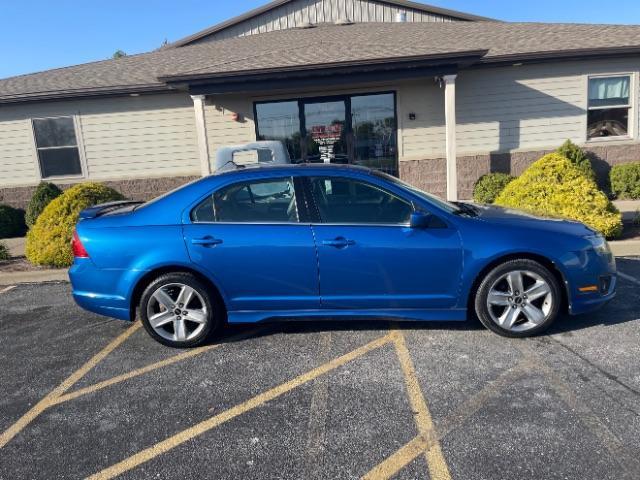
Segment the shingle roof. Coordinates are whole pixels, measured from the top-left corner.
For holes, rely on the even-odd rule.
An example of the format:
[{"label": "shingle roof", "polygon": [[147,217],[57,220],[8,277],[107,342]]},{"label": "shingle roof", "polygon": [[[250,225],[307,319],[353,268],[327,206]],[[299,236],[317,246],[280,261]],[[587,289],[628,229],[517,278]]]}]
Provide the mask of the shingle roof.
[{"label": "shingle roof", "polygon": [[158,78],[181,77],[192,75],[222,76],[276,69],[299,69],[315,65],[327,66],[350,62],[371,62],[382,59],[397,60],[414,57],[482,50],[488,50],[481,63],[564,56],[571,54],[603,54],[617,48],[622,53],[640,53],[640,26],[474,22],[453,22],[449,23],[399,23],[357,24],[345,26],[326,25],[308,29],[285,30],[164,50],[8,78],[0,81],[0,103],[55,97],[68,97],[108,93],[162,90],[170,88]]}]

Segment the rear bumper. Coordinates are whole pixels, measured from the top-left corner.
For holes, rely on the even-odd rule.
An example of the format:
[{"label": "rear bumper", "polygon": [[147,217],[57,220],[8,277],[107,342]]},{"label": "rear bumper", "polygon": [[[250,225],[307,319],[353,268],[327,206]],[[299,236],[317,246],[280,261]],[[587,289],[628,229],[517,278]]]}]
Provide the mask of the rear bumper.
[{"label": "rear bumper", "polygon": [[74,300],[79,306],[87,310],[101,315],[124,320],[132,320],[129,304],[129,300],[125,294],[113,293],[121,290],[122,279],[124,271],[120,270],[98,269],[90,259],[76,259],[69,271],[69,276],[72,287],[72,292]]},{"label": "rear bumper", "polygon": [[73,290],[73,295],[74,301],[81,307],[89,311],[105,316],[123,320],[131,320],[131,316],[129,308],[123,308],[121,305],[122,302],[120,298],[93,294],[93,293]]}]

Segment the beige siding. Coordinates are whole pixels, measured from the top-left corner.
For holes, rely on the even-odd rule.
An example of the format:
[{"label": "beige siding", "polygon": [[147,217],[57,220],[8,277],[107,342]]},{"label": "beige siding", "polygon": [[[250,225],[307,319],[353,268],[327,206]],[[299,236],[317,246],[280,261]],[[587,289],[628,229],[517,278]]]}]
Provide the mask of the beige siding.
[{"label": "beige siding", "polygon": [[[586,142],[587,79],[590,74],[616,73],[633,73],[635,112],[631,123],[633,138],[638,139],[638,73],[640,69],[640,59],[614,59],[607,60],[559,63],[531,66],[514,66],[492,69],[482,69],[460,72],[457,81],[457,146],[459,155],[553,148],[568,138],[581,145]],[[403,159],[434,158],[444,156],[444,117],[443,92],[430,78],[420,82],[409,82],[399,88],[398,102],[403,114],[401,121],[401,150]],[[409,121],[406,116],[412,111],[416,114],[416,121]]]},{"label": "beige siding", "polygon": [[[212,164],[216,154],[217,149],[222,146],[229,145],[242,144],[255,141],[255,128],[253,118],[253,108],[252,103],[247,97],[240,97],[230,96],[225,98],[217,97],[208,99],[205,109],[205,117],[210,156]],[[232,113],[237,113],[241,116],[239,121],[232,120]]]},{"label": "beige siding", "polygon": [[[640,71],[640,58],[558,63],[490,69],[467,70],[460,73],[457,82],[457,143],[459,156],[513,151],[542,150],[556,147],[568,138],[579,144],[586,143],[587,76],[593,74],[632,72],[637,78]],[[284,99],[335,94],[397,90],[399,160],[442,158],[445,154],[444,92],[432,76],[424,79],[362,87],[353,86],[338,90],[292,92],[270,96],[260,95],[251,98],[225,97],[210,99],[207,108],[207,126],[212,157],[219,145],[255,141],[255,129],[253,119],[253,100]],[[640,109],[638,105],[638,80],[636,77],[634,90],[636,103],[632,132],[634,139],[638,139]],[[243,119],[239,124],[230,119],[233,112],[241,113]],[[415,113],[416,120],[408,120],[409,113]]]},{"label": "beige siding", "polygon": [[201,39],[193,43],[198,43],[297,27],[306,23],[318,24],[323,23],[334,23],[339,20],[348,19],[357,23],[374,22],[394,22],[397,13],[403,12],[407,13],[407,22],[440,22],[456,20],[444,15],[432,14],[409,8],[401,8],[381,2],[366,0],[299,0],[278,7],[254,18],[250,19]]},{"label": "beige siding", "polygon": [[193,104],[188,94],[164,94],[147,96],[78,100],[74,101],[26,104],[0,107],[0,175],[2,186],[15,185],[27,185],[37,183],[40,179],[34,147],[30,119],[39,117],[72,115],[76,117],[81,155],[85,160],[86,178],[96,180],[191,175],[200,173],[195,128]]},{"label": "beige siding", "polygon": [[0,108],[0,186],[15,186],[32,183],[38,179],[39,175],[34,156],[34,151],[31,124],[29,120],[24,119],[18,120],[14,120],[9,116],[4,115],[4,112]]}]

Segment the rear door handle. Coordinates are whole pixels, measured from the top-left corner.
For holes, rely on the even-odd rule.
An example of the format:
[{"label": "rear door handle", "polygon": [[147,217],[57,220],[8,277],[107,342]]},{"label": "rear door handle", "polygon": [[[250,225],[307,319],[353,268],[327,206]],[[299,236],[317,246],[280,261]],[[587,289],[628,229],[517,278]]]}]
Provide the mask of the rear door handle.
[{"label": "rear door handle", "polygon": [[343,248],[348,246],[355,245],[356,242],[353,240],[347,239],[343,237],[337,237],[337,238],[329,240],[323,240],[322,244],[326,246],[330,246],[338,248]]},{"label": "rear door handle", "polygon": [[215,237],[210,236],[206,236],[202,238],[195,238],[191,239],[191,243],[194,245],[198,245],[207,247],[210,246],[214,246],[223,243],[223,240],[214,238]]}]

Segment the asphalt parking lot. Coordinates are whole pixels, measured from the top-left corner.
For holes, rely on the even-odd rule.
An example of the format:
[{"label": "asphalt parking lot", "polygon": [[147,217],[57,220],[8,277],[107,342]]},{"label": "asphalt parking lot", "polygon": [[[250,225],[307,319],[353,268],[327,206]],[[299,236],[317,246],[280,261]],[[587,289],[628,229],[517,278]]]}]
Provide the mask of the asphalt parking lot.
[{"label": "asphalt parking lot", "polygon": [[193,351],[172,350],[154,342],[137,324],[129,324],[86,313],[73,304],[67,284],[22,285],[0,293],[0,479],[100,478],[163,479],[207,478],[226,479],[248,478],[549,479],[639,479],[640,471],[640,259],[618,259],[621,277],[617,299],[596,314],[560,319],[549,335],[520,341],[501,338],[470,322],[464,324],[360,322],[289,323],[230,328],[219,341]]}]

